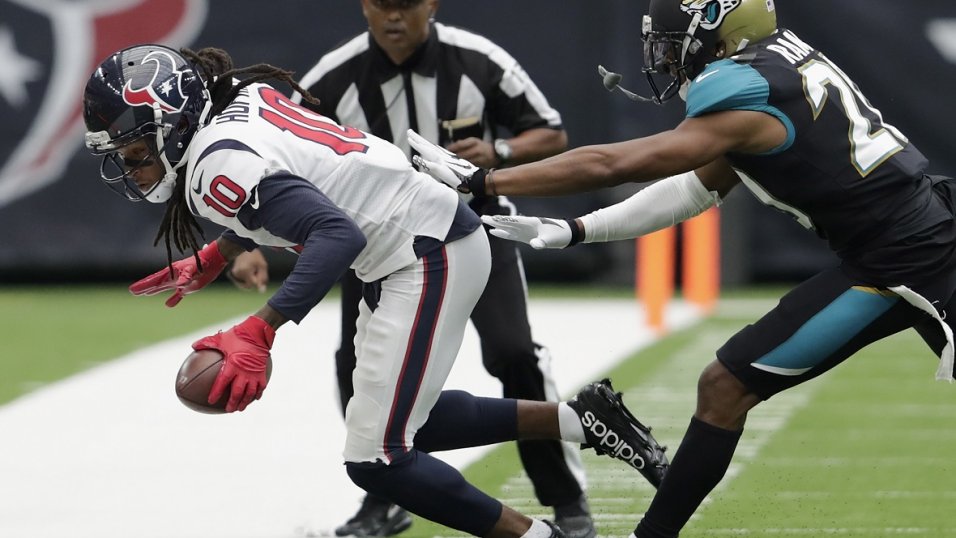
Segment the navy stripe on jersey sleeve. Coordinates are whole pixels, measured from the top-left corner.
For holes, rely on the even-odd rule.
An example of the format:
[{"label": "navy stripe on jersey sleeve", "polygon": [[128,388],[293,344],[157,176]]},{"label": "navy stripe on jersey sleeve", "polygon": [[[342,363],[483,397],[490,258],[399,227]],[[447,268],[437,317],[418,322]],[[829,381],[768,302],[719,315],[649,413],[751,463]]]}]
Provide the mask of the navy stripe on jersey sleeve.
[{"label": "navy stripe on jersey sleeve", "polygon": [[304,179],[291,175],[278,175],[265,178],[257,186],[258,210],[246,204],[237,216],[248,229],[263,228],[272,234],[303,246],[293,269],[268,304],[289,320],[299,323],[339,279],[366,245],[364,234],[350,218],[315,186]]}]

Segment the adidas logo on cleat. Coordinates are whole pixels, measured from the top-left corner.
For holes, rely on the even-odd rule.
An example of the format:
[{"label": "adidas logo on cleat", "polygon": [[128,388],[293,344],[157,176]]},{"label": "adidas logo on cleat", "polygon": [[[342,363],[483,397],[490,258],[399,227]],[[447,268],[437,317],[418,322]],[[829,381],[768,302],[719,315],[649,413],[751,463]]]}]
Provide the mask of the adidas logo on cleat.
[{"label": "adidas logo on cleat", "polygon": [[645,469],[646,462],[638,453],[638,452],[589,410],[581,415],[581,424],[597,438],[599,446],[592,446],[598,453],[610,455],[626,462],[637,470]]}]

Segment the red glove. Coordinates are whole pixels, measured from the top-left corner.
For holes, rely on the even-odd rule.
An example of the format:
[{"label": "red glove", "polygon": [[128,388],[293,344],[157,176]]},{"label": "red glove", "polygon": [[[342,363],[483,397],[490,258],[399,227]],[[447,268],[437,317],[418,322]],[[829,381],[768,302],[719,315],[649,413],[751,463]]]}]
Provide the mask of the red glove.
[{"label": "red glove", "polygon": [[217,241],[213,241],[198,252],[201,263],[201,270],[197,265],[194,255],[172,263],[172,273],[168,267],[130,285],[129,289],[132,294],[139,296],[145,295],[150,296],[169,290],[176,290],[165,303],[167,307],[175,307],[185,295],[195,292],[204,287],[215,279],[227,265],[227,261],[220,252]]},{"label": "red glove", "polygon": [[226,407],[226,412],[242,411],[254,400],[260,398],[268,382],[266,372],[271,348],[275,335],[275,330],[262,319],[256,316],[250,316],[246,320],[227,331],[203,338],[192,344],[193,350],[214,349],[220,351],[224,357],[223,364],[207,398],[210,404],[217,402],[231,384],[230,395]]}]

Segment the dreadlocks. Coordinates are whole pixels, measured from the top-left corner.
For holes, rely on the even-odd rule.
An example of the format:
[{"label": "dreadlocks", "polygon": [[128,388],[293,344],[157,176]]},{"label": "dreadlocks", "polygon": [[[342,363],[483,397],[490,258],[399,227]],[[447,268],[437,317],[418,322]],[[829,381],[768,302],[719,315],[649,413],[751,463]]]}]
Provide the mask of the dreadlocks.
[{"label": "dreadlocks", "polygon": [[[209,47],[195,51],[185,48],[180,50],[184,57],[198,68],[211,97],[211,109],[207,116],[206,122],[220,113],[236,98],[241,90],[251,84],[269,79],[284,82],[301,95],[309,103],[318,104],[318,100],[302,87],[292,78],[293,72],[263,63],[241,68],[235,68],[232,59],[228,53],[222,49]],[[173,195],[167,203],[166,211],[153,245],[157,245],[161,239],[165,241],[168,263],[172,272],[172,243],[182,253],[191,248],[198,267],[202,268],[198,253],[200,248],[196,233],[204,239],[204,232],[188,208],[185,193],[185,167],[180,167]],[[245,75],[251,75],[235,84],[234,79]]]}]

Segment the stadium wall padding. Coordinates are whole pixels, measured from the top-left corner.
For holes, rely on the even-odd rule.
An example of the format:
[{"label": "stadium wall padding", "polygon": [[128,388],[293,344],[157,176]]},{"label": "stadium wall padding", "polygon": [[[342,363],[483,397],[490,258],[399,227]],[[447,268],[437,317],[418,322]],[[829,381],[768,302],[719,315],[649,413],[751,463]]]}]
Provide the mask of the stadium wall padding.
[{"label": "stadium wall padding", "polygon": [[[98,162],[82,148],[81,93],[89,73],[108,52],[141,41],[161,41],[174,46],[219,46],[231,52],[239,66],[263,61],[304,73],[326,49],[366,28],[358,0],[276,0],[133,0],[39,3],[28,0],[0,0],[0,36],[7,35],[13,49],[0,52],[9,61],[0,67],[0,199],[0,282],[53,280],[72,281],[128,278],[164,265],[166,249],[152,244],[163,208],[144,203],[131,203],[107,191],[98,181]],[[640,20],[646,1],[522,0],[441,3],[438,19],[481,32],[514,54],[563,116],[572,146],[630,139],[672,127],[684,116],[680,102],[664,107],[635,103],[604,89],[597,74],[598,63],[624,75],[623,86],[642,93],[646,87],[641,70]],[[956,120],[956,4],[950,0],[776,0],[779,22],[823,50],[849,74],[889,122],[902,130],[931,159],[931,172],[956,175],[956,153],[950,124]],[[738,283],[803,278],[835,261],[823,242],[738,189],[723,207],[724,281]],[[633,243],[623,242],[605,245],[584,245],[568,251],[523,251],[531,280],[629,282],[633,277]],[[524,214],[571,217],[614,202],[634,192],[637,186],[625,186],[586,196],[515,200]],[[219,231],[209,225],[206,236],[213,238]]]}]

